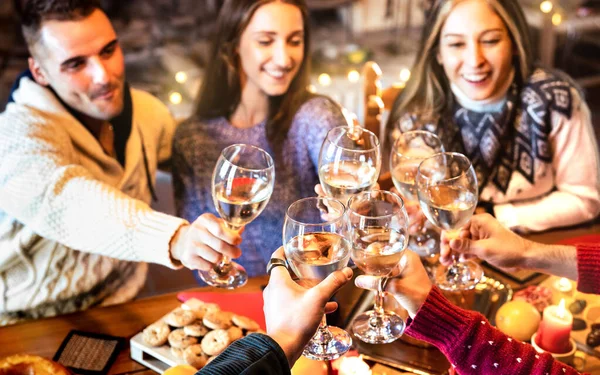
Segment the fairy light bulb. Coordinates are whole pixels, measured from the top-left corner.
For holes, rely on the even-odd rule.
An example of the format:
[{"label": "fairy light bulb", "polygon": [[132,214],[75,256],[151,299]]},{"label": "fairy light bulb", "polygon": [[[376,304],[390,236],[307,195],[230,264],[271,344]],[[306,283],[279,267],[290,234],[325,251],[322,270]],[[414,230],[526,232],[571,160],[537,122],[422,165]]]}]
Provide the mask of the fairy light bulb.
[{"label": "fairy light bulb", "polygon": [[549,13],[552,11],[553,7],[552,1],[546,0],[540,4],[540,10],[544,13]]}]

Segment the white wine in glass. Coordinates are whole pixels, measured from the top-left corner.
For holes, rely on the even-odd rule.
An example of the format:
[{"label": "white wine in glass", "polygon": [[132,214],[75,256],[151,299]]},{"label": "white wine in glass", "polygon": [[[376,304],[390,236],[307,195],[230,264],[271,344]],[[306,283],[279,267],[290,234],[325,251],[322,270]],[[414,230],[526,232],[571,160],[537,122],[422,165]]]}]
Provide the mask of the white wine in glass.
[{"label": "white wine in glass", "polygon": [[[275,175],[273,159],[267,152],[257,147],[243,144],[234,144],[223,149],[214,169],[212,179],[212,194],[213,202],[218,213],[230,229],[239,230],[257,217],[267,205],[273,190]],[[230,260],[227,256],[223,256],[220,262],[208,271],[198,271],[201,278],[209,285],[221,288],[232,289],[245,285],[248,278],[246,271],[242,266]]]},{"label": "white wine in glass", "polygon": [[[350,256],[350,243],[346,237],[347,231],[346,208],[341,202],[333,198],[321,197],[311,197],[295,201],[287,210],[283,230],[283,236],[284,250],[288,264],[299,279],[298,283],[308,288],[315,286],[333,272],[342,269],[347,266]],[[331,360],[339,357],[348,351],[353,342],[350,336],[346,331],[337,327],[327,326],[324,315],[321,322],[313,337],[304,349],[303,355],[314,360]]]},{"label": "white wine in glass", "polygon": [[[457,236],[461,228],[468,223],[474,212],[478,201],[478,186],[476,174],[468,158],[460,153],[452,153],[448,152],[434,155],[424,160],[419,167],[417,177],[417,190],[420,204],[422,209],[429,221],[439,228],[447,231],[450,236]],[[469,290],[475,287],[484,275],[480,266],[472,261],[457,262],[454,257],[454,263],[447,267],[440,265],[435,274],[435,282],[441,289],[453,291]]]},{"label": "white wine in glass", "polygon": [[[414,130],[405,132],[400,134],[394,143],[390,156],[390,165],[391,175],[394,185],[402,196],[406,204],[411,205],[417,205],[418,201],[417,190],[415,181],[420,163],[425,159],[437,153],[444,151],[443,145],[436,134],[422,130]],[[429,225],[419,225],[416,233],[412,234],[408,248],[420,256],[426,264],[437,261],[439,252],[439,231]]]},{"label": "white wine in glass", "polygon": [[321,185],[327,196],[338,199],[345,203],[351,195],[370,189],[377,183],[381,166],[381,156],[379,140],[375,134],[363,128],[343,126],[330,129],[321,147],[319,158],[319,177]]},{"label": "white wine in glass", "polygon": [[408,224],[409,220],[402,200],[398,195],[387,191],[373,190],[354,195],[348,202],[349,232],[352,243],[352,260],[365,274],[379,277],[379,286],[376,291],[374,309],[363,313],[357,316],[352,323],[352,330],[355,336],[365,342],[373,344],[382,344],[394,341],[403,334],[405,326],[404,321],[392,311],[384,311],[383,306],[383,287],[386,277],[391,274],[398,265],[407,246],[409,238],[408,231]]}]

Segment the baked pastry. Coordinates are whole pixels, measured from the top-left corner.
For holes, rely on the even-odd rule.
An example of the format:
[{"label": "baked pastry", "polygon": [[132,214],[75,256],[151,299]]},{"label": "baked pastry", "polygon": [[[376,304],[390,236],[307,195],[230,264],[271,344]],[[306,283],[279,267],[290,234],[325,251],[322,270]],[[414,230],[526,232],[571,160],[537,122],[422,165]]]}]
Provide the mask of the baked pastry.
[{"label": "baked pastry", "polygon": [[34,355],[22,354],[17,354],[4,358],[0,360],[0,375],[71,375],[72,373],[65,367],[57,363],[42,357]]}]

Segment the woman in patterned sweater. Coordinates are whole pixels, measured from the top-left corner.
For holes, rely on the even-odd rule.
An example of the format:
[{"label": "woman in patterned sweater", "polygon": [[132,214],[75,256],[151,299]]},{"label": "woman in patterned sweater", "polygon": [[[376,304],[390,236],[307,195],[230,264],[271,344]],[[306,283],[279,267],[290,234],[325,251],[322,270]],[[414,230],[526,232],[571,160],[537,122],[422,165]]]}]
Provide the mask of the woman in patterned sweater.
[{"label": "woman in patterned sweater", "polygon": [[216,212],[211,196],[211,176],[221,150],[230,144],[243,143],[259,146],[269,152],[275,161],[276,179],[271,200],[261,215],[245,228],[241,245],[242,255],[238,261],[251,276],[263,274],[272,251],[281,244],[281,231],[286,208],[294,201],[314,194],[312,189],[318,182],[317,167],[320,147],[328,130],[345,122],[337,105],[327,98],[311,94],[306,89],[309,83],[309,30],[307,8],[303,0],[274,1],[270,0],[235,0],[225,2],[220,13],[212,60],[207,69],[196,112],[190,119],[178,127],[173,142],[173,171],[177,213],[184,218],[194,218],[201,212]]},{"label": "woman in patterned sweater", "polygon": [[600,211],[600,194],[598,145],[591,124],[589,109],[570,79],[563,74],[533,67],[532,49],[523,12],[517,0],[440,0],[435,3],[423,31],[423,38],[410,81],[395,102],[387,127],[392,140],[400,132],[420,128],[436,132],[448,150],[464,153],[472,162],[478,177],[481,205],[507,227],[522,231],[538,231],[581,223],[595,218]]}]

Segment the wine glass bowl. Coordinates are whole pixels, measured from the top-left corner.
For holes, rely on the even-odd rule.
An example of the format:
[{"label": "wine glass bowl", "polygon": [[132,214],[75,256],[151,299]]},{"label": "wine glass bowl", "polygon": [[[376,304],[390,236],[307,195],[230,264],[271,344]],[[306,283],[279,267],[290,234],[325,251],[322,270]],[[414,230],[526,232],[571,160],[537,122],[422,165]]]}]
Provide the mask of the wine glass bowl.
[{"label": "wine glass bowl", "polygon": [[328,132],[320,150],[318,172],[320,183],[327,196],[338,199],[345,203],[352,194],[371,189],[377,182],[381,166],[381,158],[380,145],[377,135],[363,128],[356,126],[352,127],[346,126],[340,126],[332,129]]},{"label": "wine glass bowl", "polygon": [[[237,231],[254,220],[264,210],[272,194],[275,175],[273,159],[267,152],[258,147],[242,144],[234,144],[223,149],[214,169],[212,179],[212,197],[216,210],[229,228]],[[247,282],[248,275],[242,266],[223,256],[220,262],[208,271],[198,271],[201,278],[209,285],[221,288],[232,289],[242,286]]]},{"label": "wine glass bowl", "polygon": [[[467,224],[474,212],[478,201],[478,187],[476,175],[469,159],[464,155],[457,153],[439,153],[424,160],[419,166],[417,176],[417,189],[419,201],[422,209],[429,221],[439,228],[446,231],[450,237],[458,236],[460,228]],[[477,263],[470,261],[454,262],[451,266],[445,267],[441,266],[436,270],[435,277],[436,284],[442,289],[451,291],[473,289],[483,276],[483,271]]]},{"label": "wine glass bowl", "polygon": [[[346,237],[347,233],[346,208],[340,201],[325,197],[313,197],[297,200],[287,210],[283,230],[283,236],[284,250],[287,262],[292,270],[299,278],[298,283],[303,286],[309,288],[314,286],[323,280],[330,274],[347,266],[350,256],[350,243]],[[345,331],[337,327],[327,326],[324,315],[322,321],[316,332],[303,351],[303,355],[313,360],[331,360],[339,357],[348,351],[352,343],[350,335]]]},{"label": "wine glass bowl", "polygon": [[357,316],[352,323],[352,331],[360,340],[373,344],[380,344],[392,342],[402,335],[406,324],[398,315],[391,311],[383,311],[383,284],[387,276],[391,274],[398,265],[409,241],[408,228],[408,216],[405,209],[403,200],[396,194],[386,191],[374,190],[357,194],[351,197],[348,204],[349,235],[352,241],[352,249],[351,256],[354,262],[365,274],[375,276],[380,278],[379,288],[376,292],[374,310],[363,313]]},{"label": "wine glass bowl", "polygon": [[[444,151],[444,147],[437,135],[431,132],[422,130],[414,130],[405,132],[400,134],[394,143],[390,157],[390,169],[393,183],[407,203],[418,204],[418,199],[415,179],[417,174],[420,163],[427,158],[433,155]],[[408,248],[412,250],[422,258],[429,262],[429,258],[434,258],[439,252],[439,232],[430,226],[418,224],[416,232],[411,236]]]}]

